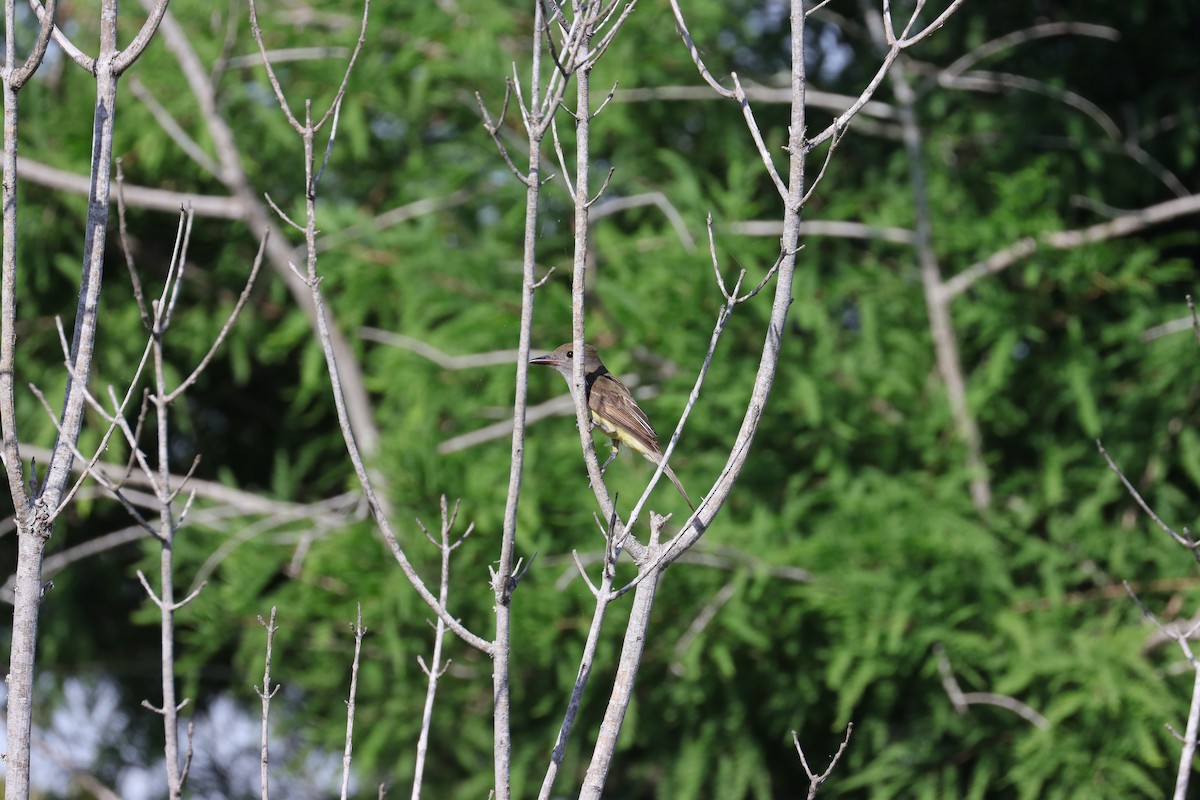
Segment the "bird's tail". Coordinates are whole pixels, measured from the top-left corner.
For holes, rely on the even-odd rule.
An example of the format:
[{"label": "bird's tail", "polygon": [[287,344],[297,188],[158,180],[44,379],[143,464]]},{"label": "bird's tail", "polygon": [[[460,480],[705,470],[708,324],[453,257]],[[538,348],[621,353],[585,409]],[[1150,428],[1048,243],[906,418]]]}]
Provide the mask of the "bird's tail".
[{"label": "bird's tail", "polygon": [[664,471],[665,473],[684,498],[690,509],[694,511],[695,508],[687,494],[681,483],[669,465],[666,465]]}]

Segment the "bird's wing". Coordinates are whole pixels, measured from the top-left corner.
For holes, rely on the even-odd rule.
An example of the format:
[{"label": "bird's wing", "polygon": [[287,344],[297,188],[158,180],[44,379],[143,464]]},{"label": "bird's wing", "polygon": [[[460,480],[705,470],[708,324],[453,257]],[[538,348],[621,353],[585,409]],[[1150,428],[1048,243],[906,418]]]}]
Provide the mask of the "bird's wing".
[{"label": "bird's wing", "polygon": [[608,373],[598,377],[593,383],[588,399],[590,409],[612,425],[620,434],[619,438],[631,447],[642,454],[658,454],[660,450],[655,433],[647,416],[637,405],[627,387]]}]

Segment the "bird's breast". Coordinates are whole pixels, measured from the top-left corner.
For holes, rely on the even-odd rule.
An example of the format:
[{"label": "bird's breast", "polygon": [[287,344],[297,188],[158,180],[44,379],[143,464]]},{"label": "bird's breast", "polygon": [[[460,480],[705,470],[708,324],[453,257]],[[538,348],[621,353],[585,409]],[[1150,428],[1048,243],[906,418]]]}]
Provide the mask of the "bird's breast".
[{"label": "bird's breast", "polygon": [[618,430],[594,410],[590,410],[592,420],[601,431],[615,438],[618,438]]}]

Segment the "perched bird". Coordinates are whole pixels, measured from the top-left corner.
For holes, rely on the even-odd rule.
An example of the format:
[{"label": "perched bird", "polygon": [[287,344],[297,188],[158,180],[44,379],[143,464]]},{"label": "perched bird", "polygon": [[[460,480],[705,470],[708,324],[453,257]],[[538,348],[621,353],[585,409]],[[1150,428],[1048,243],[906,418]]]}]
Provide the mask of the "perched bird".
[{"label": "perched bird", "polygon": [[[655,433],[646,415],[637,404],[628,388],[607,370],[594,347],[585,344],[583,362],[583,375],[588,407],[593,421],[611,440],[612,452],[601,471],[615,458],[622,442],[657,466],[662,461],[662,452]],[[553,367],[566,379],[568,386],[572,386],[573,343],[565,343],[546,355],[531,359],[531,364]],[[695,508],[672,468],[668,464],[663,471],[684,498],[690,508]]]}]

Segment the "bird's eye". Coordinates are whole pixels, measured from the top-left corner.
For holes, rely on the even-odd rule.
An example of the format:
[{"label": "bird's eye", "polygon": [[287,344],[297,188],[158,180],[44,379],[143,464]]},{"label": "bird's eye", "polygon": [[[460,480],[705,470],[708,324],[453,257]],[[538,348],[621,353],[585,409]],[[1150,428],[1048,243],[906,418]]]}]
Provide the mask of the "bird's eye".
[{"label": "bird's eye", "polygon": [[566,354],[567,358],[573,358],[573,351],[568,350]]}]

